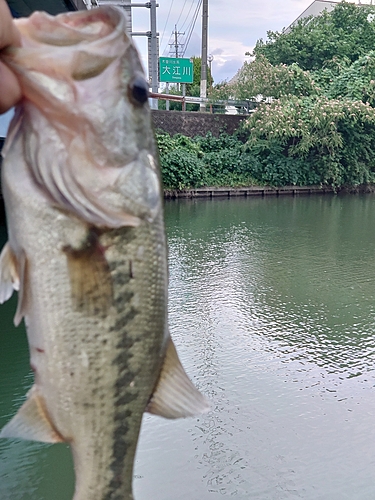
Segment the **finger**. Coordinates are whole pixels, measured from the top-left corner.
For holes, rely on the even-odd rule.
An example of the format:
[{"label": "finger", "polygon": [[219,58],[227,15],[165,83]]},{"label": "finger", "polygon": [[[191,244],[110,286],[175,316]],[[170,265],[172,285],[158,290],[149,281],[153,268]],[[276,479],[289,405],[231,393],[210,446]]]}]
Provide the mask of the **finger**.
[{"label": "finger", "polygon": [[13,19],[7,4],[4,0],[0,0],[0,48],[3,48],[9,45],[15,45],[19,46],[21,42],[20,41],[20,35],[13,21]]},{"label": "finger", "polygon": [[21,89],[18,81],[16,77],[12,71],[6,66],[0,62],[0,114],[6,111],[16,104],[21,98]]},{"label": "finger", "polygon": [[[0,61],[0,113],[3,113],[16,104],[21,97],[21,90],[20,85],[14,74]],[[21,46],[21,39],[20,34],[15,25],[7,4],[4,0],[0,0],[0,49],[12,45]]]}]

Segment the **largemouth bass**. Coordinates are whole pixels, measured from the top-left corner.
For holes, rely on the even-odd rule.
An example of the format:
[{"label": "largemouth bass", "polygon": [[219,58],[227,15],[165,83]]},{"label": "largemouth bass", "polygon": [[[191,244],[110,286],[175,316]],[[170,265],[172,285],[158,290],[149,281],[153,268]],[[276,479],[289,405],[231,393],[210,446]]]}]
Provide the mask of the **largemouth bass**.
[{"label": "largemouth bass", "polygon": [[167,319],[167,255],[159,168],[148,103],[148,88],[137,52],[125,29],[126,19],[121,11],[110,6],[88,11],[52,16],[39,12],[16,22],[22,36],[22,47],[5,49],[0,57],[18,76],[24,96],[12,122],[5,147],[2,178],[9,236],[0,258],[0,301],[5,301],[18,289],[17,325],[24,318],[27,330],[31,366],[36,378],[26,401],[15,416],[2,430],[0,436],[30,439],[51,443],[66,442],[71,446],[76,474],[75,500],[132,500],[132,480],[134,456],[143,412],[148,411],[171,419],[207,411],[207,402],[186,376],[169,335]]}]

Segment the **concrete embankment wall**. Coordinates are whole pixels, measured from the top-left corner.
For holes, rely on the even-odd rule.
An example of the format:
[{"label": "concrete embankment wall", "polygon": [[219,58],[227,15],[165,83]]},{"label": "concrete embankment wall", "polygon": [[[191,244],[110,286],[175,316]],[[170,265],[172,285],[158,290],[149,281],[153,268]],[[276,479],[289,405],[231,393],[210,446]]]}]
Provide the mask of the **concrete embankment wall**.
[{"label": "concrete embankment wall", "polygon": [[336,189],[330,186],[285,186],[281,187],[263,186],[254,186],[233,188],[229,187],[209,187],[181,190],[182,191],[168,190],[163,191],[165,199],[190,199],[209,198],[211,199],[218,198],[252,197],[256,196],[260,197],[288,195],[292,196],[326,194],[356,194],[375,193],[375,185],[372,184],[368,185],[363,185],[352,187],[349,186]]},{"label": "concrete embankment wall", "polygon": [[153,110],[152,115],[155,128],[167,132],[172,135],[179,133],[189,137],[204,136],[210,131],[216,137],[223,131],[231,135],[239,126],[242,120],[247,117],[243,115],[229,115],[208,113]]}]

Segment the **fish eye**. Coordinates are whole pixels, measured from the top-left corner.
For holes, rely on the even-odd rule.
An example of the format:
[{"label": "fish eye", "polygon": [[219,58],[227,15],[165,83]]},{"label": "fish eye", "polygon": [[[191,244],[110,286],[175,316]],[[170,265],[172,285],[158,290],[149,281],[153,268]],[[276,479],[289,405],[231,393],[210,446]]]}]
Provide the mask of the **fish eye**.
[{"label": "fish eye", "polygon": [[149,92],[148,85],[144,78],[137,76],[132,81],[129,85],[128,89],[129,97],[133,103],[139,105],[143,105],[148,99]]}]

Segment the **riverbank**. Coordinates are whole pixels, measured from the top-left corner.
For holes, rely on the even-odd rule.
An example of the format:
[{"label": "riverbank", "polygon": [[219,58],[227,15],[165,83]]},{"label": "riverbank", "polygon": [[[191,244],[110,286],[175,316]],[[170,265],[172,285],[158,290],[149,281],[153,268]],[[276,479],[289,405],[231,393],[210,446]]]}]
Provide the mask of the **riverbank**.
[{"label": "riverbank", "polygon": [[164,190],[164,199],[181,199],[204,198],[221,198],[242,197],[259,196],[263,197],[268,196],[281,196],[286,195],[293,196],[319,194],[328,194],[349,193],[353,194],[366,193],[371,193],[375,192],[375,184],[368,184],[364,185],[348,187],[336,189],[330,186],[285,186],[281,187],[263,186],[255,186],[231,188],[232,187],[206,187],[182,190]]}]

